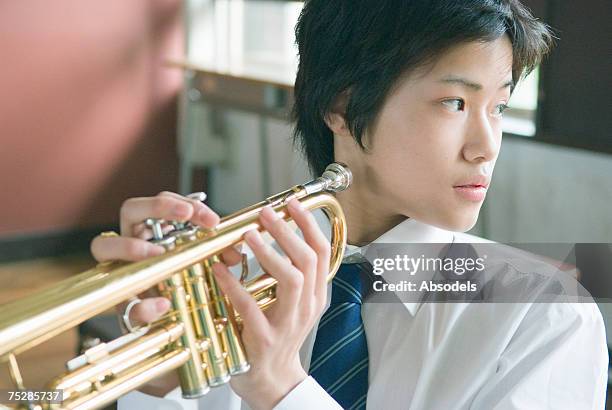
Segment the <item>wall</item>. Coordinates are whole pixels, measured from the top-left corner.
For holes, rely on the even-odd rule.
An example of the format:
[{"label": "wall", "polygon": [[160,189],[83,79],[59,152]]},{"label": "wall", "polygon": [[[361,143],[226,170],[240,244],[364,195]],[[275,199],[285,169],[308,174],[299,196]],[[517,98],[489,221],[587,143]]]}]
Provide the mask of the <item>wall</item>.
[{"label": "wall", "polygon": [[[266,197],[291,187],[296,184],[305,182],[311,179],[305,163],[293,147],[291,139],[291,126],[285,122],[270,119],[264,120],[263,127],[256,115],[231,110],[225,112],[223,119],[225,125],[224,130],[228,139],[232,139],[230,146],[235,147],[237,151],[230,153],[237,158],[229,162],[227,166],[222,166],[211,169],[210,174],[210,205],[222,214],[226,214],[243,208],[260,201]],[[264,175],[264,167],[268,167],[268,173],[270,177],[269,186],[270,192],[265,192]],[[267,147],[268,154],[263,156],[261,151]],[[264,157],[270,158],[268,164],[263,161]],[[263,129],[267,135],[263,137],[261,133]]]},{"label": "wall", "polygon": [[181,72],[163,66],[164,59],[182,55],[181,4],[180,0],[111,0],[102,2],[93,0],[63,0],[51,2],[20,0],[0,3],[0,152],[0,238],[115,223],[120,204],[126,197],[156,193],[163,189],[176,189],[178,168],[175,148],[176,96],[181,83]]},{"label": "wall", "polygon": [[490,190],[480,216],[486,228],[484,233],[493,240],[504,242],[612,242],[612,155],[539,143],[520,138],[507,138],[503,141]]}]

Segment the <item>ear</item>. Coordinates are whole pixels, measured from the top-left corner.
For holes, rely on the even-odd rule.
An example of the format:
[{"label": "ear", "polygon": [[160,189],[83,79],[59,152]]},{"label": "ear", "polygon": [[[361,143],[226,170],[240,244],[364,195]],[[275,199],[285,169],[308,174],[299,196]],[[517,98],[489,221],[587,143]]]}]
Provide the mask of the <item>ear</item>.
[{"label": "ear", "polygon": [[340,93],[335,99],[331,110],[327,114],[325,118],[326,124],[335,135],[344,136],[351,136],[350,130],[348,128],[345,119],[346,105],[348,101],[349,92],[347,90]]}]

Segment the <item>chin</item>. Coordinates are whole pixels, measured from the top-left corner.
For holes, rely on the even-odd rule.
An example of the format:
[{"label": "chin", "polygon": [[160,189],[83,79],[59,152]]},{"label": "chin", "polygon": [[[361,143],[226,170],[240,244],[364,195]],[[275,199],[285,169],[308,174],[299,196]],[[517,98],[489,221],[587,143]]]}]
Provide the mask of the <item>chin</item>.
[{"label": "chin", "polygon": [[471,211],[463,210],[459,213],[456,209],[439,218],[438,223],[433,224],[445,230],[456,232],[464,232],[468,231],[474,227],[477,221],[479,213],[479,209],[476,211]]}]

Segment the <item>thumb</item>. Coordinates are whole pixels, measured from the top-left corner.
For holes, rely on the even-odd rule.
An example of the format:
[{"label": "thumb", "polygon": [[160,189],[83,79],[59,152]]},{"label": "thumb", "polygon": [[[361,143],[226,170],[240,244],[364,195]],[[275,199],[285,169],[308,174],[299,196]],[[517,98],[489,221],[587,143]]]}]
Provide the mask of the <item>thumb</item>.
[{"label": "thumb", "polygon": [[130,313],[130,320],[134,325],[139,324],[145,324],[153,321],[157,319],[169,310],[171,304],[168,299],[161,297],[155,297],[143,299],[141,303],[137,304]]}]

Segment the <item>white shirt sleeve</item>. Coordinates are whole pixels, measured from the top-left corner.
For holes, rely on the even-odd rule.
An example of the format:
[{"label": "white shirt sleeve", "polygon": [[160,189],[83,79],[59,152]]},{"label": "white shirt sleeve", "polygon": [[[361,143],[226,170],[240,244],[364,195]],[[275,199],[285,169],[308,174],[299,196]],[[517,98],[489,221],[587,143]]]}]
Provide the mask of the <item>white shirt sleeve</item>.
[{"label": "white shirt sleeve", "polygon": [[181,389],[178,387],[167,394],[163,398],[153,396],[137,391],[133,391],[121,397],[118,401],[118,410],[132,410],[136,409],[159,410],[193,410],[204,409],[227,410],[241,410],[248,407],[242,401],[231,389],[229,383],[218,387],[212,388],[207,394],[197,399],[183,399],[181,396]]},{"label": "white shirt sleeve", "polygon": [[274,410],[308,410],[312,409],[323,410],[342,410],[342,407],[315,381],[312,377],[308,377],[298,385],[281,400],[274,408]]},{"label": "white shirt sleeve", "polygon": [[[162,398],[152,396],[136,391],[127,394],[118,400],[118,410],[127,410],[144,408],[155,410],[190,410],[207,409],[242,410],[250,408],[230,389],[229,384],[212,389],[204,396],[198,399],[186,400],[181,398],[180,388],[175,389]],[[309,410],[313,409],[322,410],[342,410],[342,408],[312,377],[308,377],[284,397],[273,410]]]},{"label": "white shirt sleeve", "polygon": [[536,303],[531,308],[514,333],[499,360],[497,370],[477,394],[470,408],[474,410],[539,409],[596,410],[604,409],[607,383],[608,359],[605,331],[601,313],[594,303]]}]

